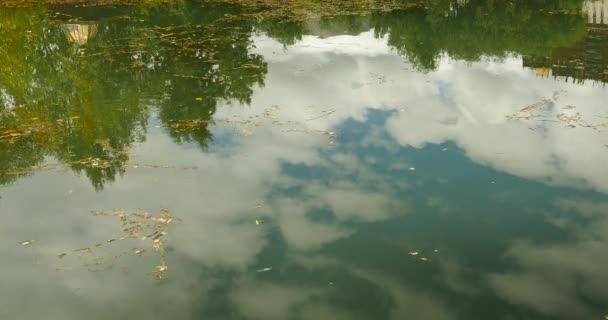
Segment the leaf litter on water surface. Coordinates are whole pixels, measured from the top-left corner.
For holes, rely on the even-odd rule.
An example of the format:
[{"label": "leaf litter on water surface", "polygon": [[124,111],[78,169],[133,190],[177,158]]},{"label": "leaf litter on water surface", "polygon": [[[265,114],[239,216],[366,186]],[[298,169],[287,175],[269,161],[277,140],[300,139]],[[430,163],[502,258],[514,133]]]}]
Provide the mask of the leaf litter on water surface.
[{"label": "leaf litter on water surface", "polygon": [[32,244],[36,241],[34,240],[25,240],[27,241],[23,241],[19,243],[22,246],[27,246]]},{"label": "leaf litter on water surface", "polygon": [[[144,248],[136,248],[120,252],[114,255],[103,254],[105,246],[114,247],[116,243],[123,240],[144,241],[148,243],[158,254],[160,263],[155,267],[151,273],[158,279],[165,279],[168,268],[165,256],[165,245],[162,238],[167,235],[167,226],[175,219],[167,209],[161,209],[159,215],[153,215],[146,212],[135,212],[131,213],[115,209],[107,211],[94,211],[94,216],[112,216],[117,217],[120,223],[120,228],[124,235],[107,240],[103,242],[96,243],[93,247],[102,247],[98,250],[93,251],[92,246],[69,250],[78,254],[79,258],[83,261],[83,267],[92,272],[97,272],[111,269],[118,259],[128,255],[135,255],[140,256],[147,250]],[[69,254],[65,252],[55,256],[61,260]],[[34,242],[34,240],[28,240],[19,243],[22,245],[28,245]],[[56,270],[61,270],[61,268],[56,268]]]}]

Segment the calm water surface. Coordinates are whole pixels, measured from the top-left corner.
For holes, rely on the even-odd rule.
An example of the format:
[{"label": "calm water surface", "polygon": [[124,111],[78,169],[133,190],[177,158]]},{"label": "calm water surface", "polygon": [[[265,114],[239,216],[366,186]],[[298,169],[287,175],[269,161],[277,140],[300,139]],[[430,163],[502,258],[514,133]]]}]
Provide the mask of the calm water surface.
[{"label": "calm water surface", "polygon": [[608,88],[608,1],[513,1],[506,3],[471,1],[432,1],[408,10],[306,19],[221,3],[180,3],[166,6],[0,9],[0,319],[304,319],[604,319],[608,314]]}]

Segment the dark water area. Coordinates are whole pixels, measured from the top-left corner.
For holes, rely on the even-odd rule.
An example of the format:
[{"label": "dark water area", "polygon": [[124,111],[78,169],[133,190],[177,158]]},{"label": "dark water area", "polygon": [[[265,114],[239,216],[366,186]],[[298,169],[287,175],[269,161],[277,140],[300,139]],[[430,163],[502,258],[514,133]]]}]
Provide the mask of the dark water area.
[{"label": "dark water area", "polygon": [[292,2],[281,6],[189,1],[141,6],[52,7],[46,5],[0,11],[0,319],[302,319],[467,319],[608,319],[608,127],[608,1],[428,1],[414,5],[371,9],[356,3],[340,14],[338,8]]}]

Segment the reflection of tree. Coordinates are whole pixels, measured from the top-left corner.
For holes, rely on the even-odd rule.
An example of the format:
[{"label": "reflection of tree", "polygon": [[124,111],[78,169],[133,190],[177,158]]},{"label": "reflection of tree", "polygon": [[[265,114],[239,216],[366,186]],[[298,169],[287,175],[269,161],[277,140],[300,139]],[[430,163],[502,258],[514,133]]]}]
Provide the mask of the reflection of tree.
[{"label": "reflection of tree", "polygon": [[[84,172],[96,188],[102,188],[105,183],[124,171],[130,144],[145,137],[147,105],[159,104],[161,120],[169,127],[169,132],[177,141],[193,140],[204,147],[210,135],[205,122],[193,130],[181,131],[170,127],[171,120],[210,119],[220,99],[249,103],[253,84],[262,85],[266,67],[261,56],[249,54],[251,24],[223,18],[228,9],[224,6],[195,8],[177,4],[169,14],[161,7],[129,10],[129,19],[115,18],[111,15],[94,23],[87,22],[85,28],[71,20],[68,24],[51,20],[43,9],[32,9],[0,12],[0,35],[4,42],[0,49],[0,132],[14,132],[15,137],[1,138],[0,167],[3,171],[20,172],[43,161],[45,156],[51,156],[78,172]],[[7,182],[17,175],[2,175],[1,181]]]},{"label": "reflection of tree", "polygon": [[439,56],[444,53],[458,59],[474,61],[485,55],[503,57],[510,53],[546,55],[553,48],[573,43],[585,35],[585,18],[579,14],[583,0],[551,1],[517,1],[513,2],[476,0],[425,0],[422,5],[386,13],[372,13],[365,15],[322,17],[317,20],[307,21],[272,18],[260,22],[256,27],[286,45],[294,44],[305,33],[321,36],[358,33],[374,28],[377,36],[387,36],[389,44],[422,70],[432,70]]},{"label": "reflection of tree", "polygon": [[[104,67],[104,62],[97,59],[87,59],[80,56],[82,43],[71,44],[61,28],[54,26],[45,12],[38,8],[26,11],[3,12],[2,22],[6,27],[0,31],[5,42],[4,48],[9,48],[11,53],[0,58],[12,61],[1,61],[0,76],[3,84],[10,84],[2,88],[4,94],[4,116],[0,121],[6,129],[21,130],[25,127],[30,127],[17,142],[21,144],[29,142],[30,153],[38,156],[27,162],[34,164],[43,160],[40,155],[52,156],[78,171],[84,171],[96,188],[101,188],[105,181],[112,180],[126,160],[126,157],[118,158],[97,145],[97,141],[106,140],[113,150],[124,150],[132,141],[134,129],[143,124],[142,108],[136,102],[129,87],[117,77],[108,75],[111,71]],[[90,157],[97,158],[112,165],[105,168],[85,167],[77,161]],[[103,94],[116,85],[122,88],[111,95]],[[4,143],[6,148],[12,148],[16,141]],[[17,153],[13,157],[25,156],[27,153]]]},{"label": "reflection of tree", "polygon": [[[83,17],[87,22],[71,19],[65,22],[41,8],[0,12],[0,36],[3,40],[0,50],[0,166],[3,170],[35,166],[49,156],[88,176],[97,189],[123,172],[130,144],[145,137],[148,106],[158,106],[160,119],[174,141],[194,141],[204,149],[211,136],[208,127],[219,100],[249,103],[254,85],[263,86],[267,67],[261,56],[250,52],[252,46],[251,33],[259,29],[286,45],[294,44],[306,32],[323,36],[358,33],[375,26],[377,36],[387,36],[391,45],[422,69],[433,69],[438,56],[445,52],[457,58],[473,61],[483,55],[502,56],[509,52],[544,55],[553,47],[571,43],[583,36],[585,19],[581,16],[556,12],[547,9],[580,8],[581,0],[528,2],[519,0],[514,2],[472,0],[468,1],[428,0],[425,5],[388,13],[344,16],[323,14],[315,21],[271,14],[254,18],[250,15],[241,16],[237,6],[208,3],[202,8],[179,1],[170,6],[104,9],[101,20],[89,11],[65,10],[70,15]],[[11,130],[18,136],[3,140],[1,133]],[[173,126],[179,121],[190,121],[191,126]],[[358,12],[352,5],[347,12]]]},{"label": "reflection of tree", "polygon": [[[171,81],[164,90],[167,98],[160,102],[160,118],[168,126],[170,135],[177,141],[196,141],[203,149],[210,135],[205,121],[209,121],[215,111],[218,100],[232,100],[249,104],[254,85],[263,85],[267,66],[260,55],[250,53],[252,25],[248,22],[231,19],[224,19],[220,16],[211,16],[208,11],[202,11],[195,19],[202,22],[201,26],[190,27],[184,30],[179,28],[161,32],[160,41],[177,49],[178,53],[168,58],[169,63],[165,64],[163,71],[170,75]],[[189,130],[179,130],[171,126],[172,121],[203,120],[200,125]]]},{"label": "reflection of tree", "polygon": [[511,52],[526,54],[546,54],[553,47],[571,43],[584,36],[584,18],[577,14],[560,13],[559,9],[581,8],[582,0],[576,0],[555,2],[551,1],[496,1],[472,0],[465,2],[460,1],[460,5],[453,1],[443,0],[430,1],[424,10],[422,8],[374,16],[374,25],[378,36],[388,35],[389,43],[418,67],[428,70],[435,67],[436,60],[441,53],[446,53],[453,57],[474,62],[484,55],[502,57]]}]

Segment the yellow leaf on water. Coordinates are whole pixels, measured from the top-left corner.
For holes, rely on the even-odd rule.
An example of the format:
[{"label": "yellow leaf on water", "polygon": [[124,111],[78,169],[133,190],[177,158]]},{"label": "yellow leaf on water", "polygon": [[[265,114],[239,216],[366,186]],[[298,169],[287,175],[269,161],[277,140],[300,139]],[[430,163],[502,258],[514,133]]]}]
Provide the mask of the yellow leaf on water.
[{"label": "yellow leaf on water", "polygon": [[195,100],[198,101],[202,101],[202,97],[196,97]]},{"label": "yellow leaf on water", "polygon": [[78,119],[81,117],[79,116],[71,116],[70,119]]},{"label": "yellow leaf on water", "polygon": [[19,133],[11,133],[9,134],[11,137],[15,137],[20,136],[23,134]]}]

